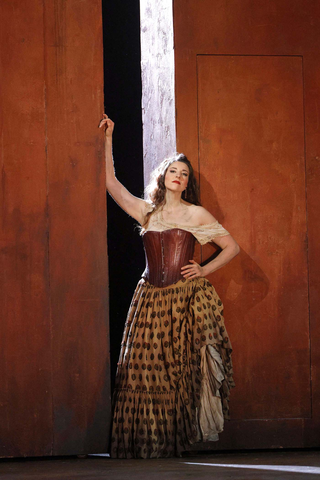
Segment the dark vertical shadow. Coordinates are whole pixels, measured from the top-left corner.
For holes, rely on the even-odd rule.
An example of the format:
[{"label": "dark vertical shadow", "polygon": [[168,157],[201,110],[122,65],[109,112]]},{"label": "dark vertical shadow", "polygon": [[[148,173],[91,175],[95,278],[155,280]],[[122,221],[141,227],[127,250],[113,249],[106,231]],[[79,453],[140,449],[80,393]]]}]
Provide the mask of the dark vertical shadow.
[{"label": "dark vertical shadow", "polygon": [[[115,123],[113,151],[116,173],[117,177],[132,194],[141,197],[143,193],[143,155],[142,132],[140,51],[140,21],[139,0],[123,0],[119,2],[108,0],[102,0],[103,14],[104,48],[105,111]],[[111,378],[113,386],[124,325],[127,313],[133,293],[144,267],[144,256],[141,239],[135,226],[137,223],[124,212],[120,208],[107,194],[108,220],[108,240],[110,295],[110,329],[111,361]]]}]

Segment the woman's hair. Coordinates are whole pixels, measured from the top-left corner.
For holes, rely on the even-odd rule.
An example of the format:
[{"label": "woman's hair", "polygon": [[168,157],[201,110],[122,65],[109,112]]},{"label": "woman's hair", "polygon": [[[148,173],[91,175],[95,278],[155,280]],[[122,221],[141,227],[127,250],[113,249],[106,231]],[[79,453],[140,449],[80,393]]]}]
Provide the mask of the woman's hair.
[{"label": "woman's hair", "polygon": [[150,181],[145,190],[145,199],[153,208],[146,216],[146,221],[143,228],[148,224],[151,214],[155,212],[165,199],[166,188],[165,185],[165,176],[168,169],[172,163],[177,161],[185,163],[189,169],[189,176],[186,190],[182,194],[182,199],[190,203],[197,205],[201,205],[199,198],[199,188],[197,180],[196,180],[193,168],[190,162],[184,154],[175,152],[175,154],[163,160],[157,168],[152,172]]}]

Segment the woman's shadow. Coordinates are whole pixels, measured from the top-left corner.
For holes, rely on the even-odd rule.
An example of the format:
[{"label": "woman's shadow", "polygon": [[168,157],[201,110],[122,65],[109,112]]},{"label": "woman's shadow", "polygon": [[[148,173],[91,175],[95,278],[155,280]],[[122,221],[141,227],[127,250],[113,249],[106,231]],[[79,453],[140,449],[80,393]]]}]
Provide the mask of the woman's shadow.
[{"label": "woman's shadow", "polygon": [[[265,298],[269,292],[270,281],[258,264],[241,248],[240,253],[229,263],[209,276],[208,278],[213,285],[221,295],[225,309],[228,313],[228,318],[233,317],[233,311],[237,317],[245,320],[248,312]],[[202,205],[213,214],[216,219],[229,231],[231,227],[224,224],[225,217],[211,184],[200,174],[200,180],[201,190],[207,193],[205,197],[210,198],[210,204],[204,199]],[[222,250],[218,245],[213,242],[209,243],[196,249],[196,260],[201,258],[202,266],[217,257]],[[236,234],[230,233],[237,242]]]}]

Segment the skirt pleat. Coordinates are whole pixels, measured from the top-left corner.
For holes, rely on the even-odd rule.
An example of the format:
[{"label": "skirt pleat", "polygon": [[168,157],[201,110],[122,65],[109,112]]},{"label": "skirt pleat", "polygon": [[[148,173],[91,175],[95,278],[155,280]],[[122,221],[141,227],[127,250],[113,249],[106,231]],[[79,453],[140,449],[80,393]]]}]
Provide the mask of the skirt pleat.
[{"label": "skirt pleat", "polygon": [[153,458],[178,456],[192,443],[209,440],[216,440],[223,427],[223,419],[229,419],[229,399],[230,389],[234,387],[232,361],[232,347],[224,324],[223,305],[215,289],[207,279],[202,277],[191,280],[182,279],[172,285],[163,288],[155,287],[142,278],[138,283],[131,302],[124,330],[113,397],[113,417],[111,447],[111,458]]}]

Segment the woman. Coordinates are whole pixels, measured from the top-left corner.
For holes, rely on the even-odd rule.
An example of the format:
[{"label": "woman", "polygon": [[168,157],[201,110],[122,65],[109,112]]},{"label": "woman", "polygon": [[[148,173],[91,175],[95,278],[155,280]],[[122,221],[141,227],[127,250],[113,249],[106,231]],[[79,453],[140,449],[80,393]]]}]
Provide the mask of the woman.
[{"label": "woman", "polygon": [[[146,268],[135,290],[126,321],[117,372],[115,392],[113,398],[113,419],[111,449],[111,458],[149,458],[178,456],[191,444],[199,441],[218,440],[218,433],[223,430],[224,418],[229,418],[229,390],[234,386],[231,355],[232,349],[223,320],[223,305],[213,286],[205,277],[228,263],[240,250],[235,240],[199,202],[197,184],[191,164],[182,153],[162,162],[154,173],[152,182],[146,190],[147,200],[140,199],[130,194],[115,177],[112,155],[112,135],[115,124],[105,114],[99,126],[105,128],[106,184],[107,190],[122,209],[139,222],[146,255]],[[196,239],[202,244],[213,241],[223,249],[216,258],[203,267],[192,259]]]}]

